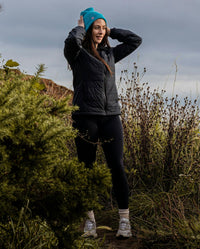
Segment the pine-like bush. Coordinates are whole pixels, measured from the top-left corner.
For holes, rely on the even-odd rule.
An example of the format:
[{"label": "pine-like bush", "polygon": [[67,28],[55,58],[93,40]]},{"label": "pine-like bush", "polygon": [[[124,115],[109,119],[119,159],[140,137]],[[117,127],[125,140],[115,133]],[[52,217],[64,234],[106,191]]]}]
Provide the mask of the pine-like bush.
[{"label": "pine-like bush", "polygon": [[39,75],[43,71],[43,67],[39,66],[36,76],[31,79],[26,79],[23,75],[19,75],[14,72],[8,67],[0,70],[0,182],[0,248],[24,248],[23,241],[17,246],[13,247],[9,247],[11,244],[9,240],[5,240],[6,233],[10,233],[9,226],[10,222],[16,223],[18,220],[18,215],[22,207],[29,201],[29,207],[31,211],[31,216],[33,220],[37,217],[41,220],[45,221],[53,232],[59,243],[57,248],[72,248],[73,241],[76,237],[74,231],[76,222],[91,208],[99,207],[98,200],[98,193],[106,193],[108,187],[110,187],[110,175],[109,171],[105,165],[96,166],[92,169],[87,169],[74,158],[72,157],[67,145],[73,142],[76,132],[73,130],[69,121],[69,116],[73,109],[68,103],[69,99],[56,100],[48,96],[40,94],[41,86],[39,83]]}]

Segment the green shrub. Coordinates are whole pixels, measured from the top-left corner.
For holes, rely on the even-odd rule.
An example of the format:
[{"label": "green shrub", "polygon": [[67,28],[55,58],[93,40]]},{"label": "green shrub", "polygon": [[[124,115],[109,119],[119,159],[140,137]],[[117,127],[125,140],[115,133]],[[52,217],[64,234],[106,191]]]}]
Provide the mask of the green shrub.
[{"label": "green shrub", "polygon": [[[99,208],[98,198],[98,194],[106,193],[111,184],[110,173],[105,165],[95,165],[93,169],[87,169],[74,158],[73,158],[67,145],[71,143],[76,135],[76,133],[72,128],[68,118],[74,108],[68,104],[69,98],[57,100],[45,95],[40,94],[40,88],[36,83],[40,74],[43,70],[43,66],[41,66],[33,79],[26,79],[23,75],[15,73],[11,70],[1,70],[0,81],[0,178],[1,182],[0,189],[0,222],[4,229],[0,229],[0,234],[5,232],[11,219],[16,226],[19,218],[17,215],[29,199],[29,207],[32,213],[29,224],[38,217],[38,219],[47,224],[58,241],[58,248],[72,248],[73,240],[77,239],[76,224],[85,214],[85,212],[92,208]],[[1,240],[0,248],[5,248],[5,241]],[[11,248],[24,248],[25,244],[21,244]],[[6,232],[9,234],[9,228]]]},{"label": "green shrub", "polygon": [[35,219],[32,219],[30,211],[28,207],[28,201],[26,207],[20,210],[19,216],[15,215],[17,219],[15,223],[11,218],[8,224],[0,224],[0,235],[1,233],[0,241],[1,245],[5,248],[13,249],[20,248],[33,249],[33,248],[37,249],[42,248],[54,248],[57,246],[58,242],[54,234],[49,227],[46,222],[41,220],[39,217],[35,217]]}]

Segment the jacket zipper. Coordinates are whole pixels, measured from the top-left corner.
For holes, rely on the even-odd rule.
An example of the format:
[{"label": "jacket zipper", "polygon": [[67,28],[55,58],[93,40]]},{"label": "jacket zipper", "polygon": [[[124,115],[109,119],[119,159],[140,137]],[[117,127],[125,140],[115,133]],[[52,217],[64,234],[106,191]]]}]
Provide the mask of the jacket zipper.
[{"label": "jacket zipper", "polygon": [[104,78],[104,89],[105,101],[104,108],[106,112],[107,100],[106,87],[106,80]]}]

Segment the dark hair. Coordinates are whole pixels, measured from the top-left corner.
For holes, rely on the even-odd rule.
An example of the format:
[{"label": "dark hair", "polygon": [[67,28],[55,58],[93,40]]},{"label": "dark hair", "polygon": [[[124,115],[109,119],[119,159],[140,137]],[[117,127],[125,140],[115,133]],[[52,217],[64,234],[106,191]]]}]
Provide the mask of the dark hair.
[{"label": "dark hair", "polygon": [[[106,62],[99,54],[92,39],[92,35],[93,23],[89,28],[86,33],[86,34],[82,43],[82,46],[90,53],[95,57],[101,61],[106,67],[112,76],[112,72],[109,66]],[[108,36],[107,31],[102,41],[99,45],[100,46],[106,47],[110,47],[109,41],[108,40]]]}]

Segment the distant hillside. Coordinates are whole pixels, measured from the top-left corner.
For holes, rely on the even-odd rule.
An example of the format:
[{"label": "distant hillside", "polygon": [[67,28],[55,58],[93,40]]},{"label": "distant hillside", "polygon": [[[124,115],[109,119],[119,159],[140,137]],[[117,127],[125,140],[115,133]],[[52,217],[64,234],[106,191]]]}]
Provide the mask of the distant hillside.
[{"label": "distant hillside", "polygon": [[43,83],[45,85],[46,89],[42,91],[44,91],[47,94],[52,96],[58,99],[64,97],[68,96],[69,95],[73,96],[73,91],[63,86],[57,84],[53,81],[49,79],[41,78],[40,77],[41,83]]},{"label": "distant hillside", "polygon": [[[42,90],[42,93],[49,95],[57,99],[59,99],[65,97],[69,95],[73,96],[73,91],[63,86],[57,84],[53,81],[49,79],[44,78],[40,78],[40,82],[38,83],[44,84],[45,88],[46,89]],[[17,74],[23,74],[25,79],[30,79],[35,76],[32,75],[24,74],[18,69],[9,69],[11,70]],[[1,68],[0,71],[2,70]]]}]

